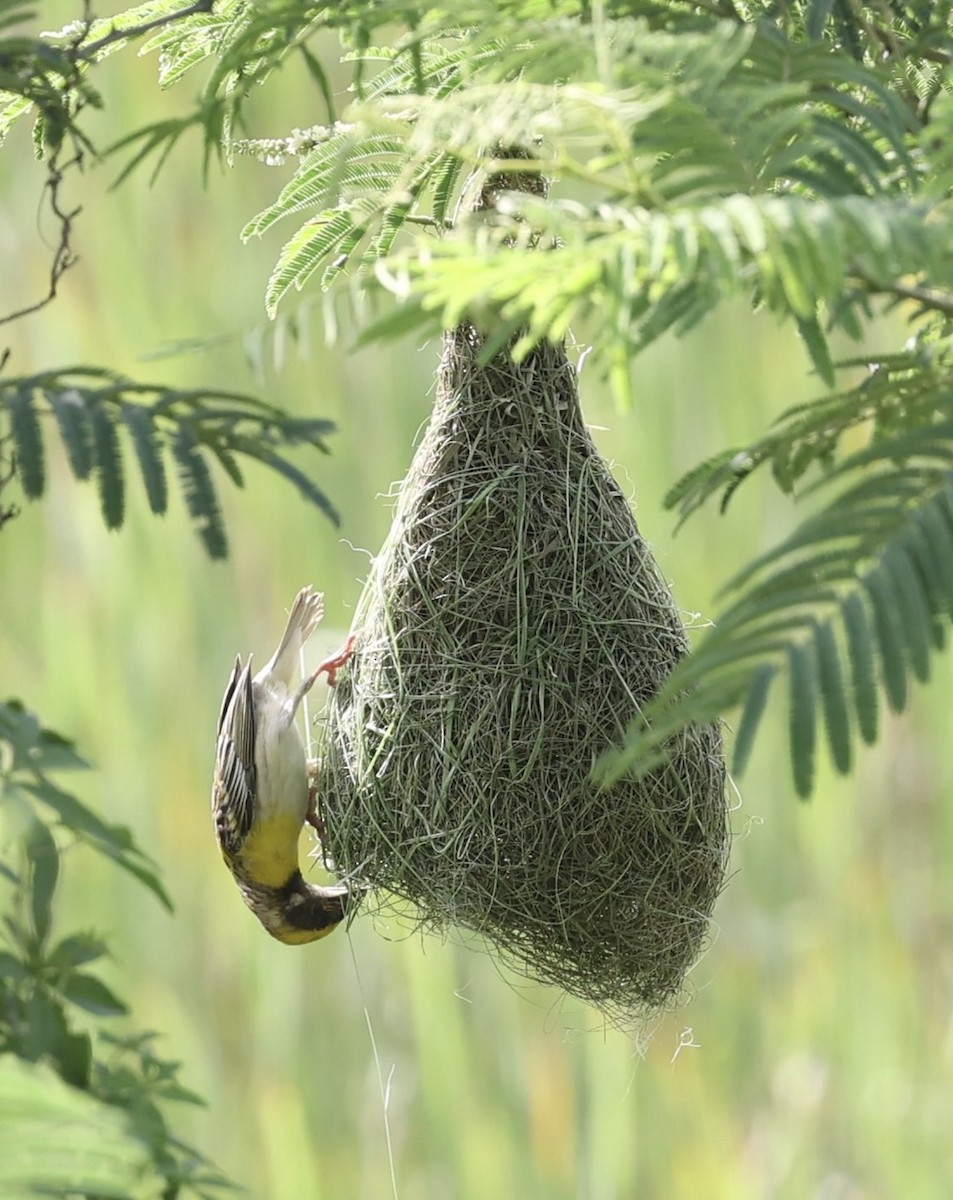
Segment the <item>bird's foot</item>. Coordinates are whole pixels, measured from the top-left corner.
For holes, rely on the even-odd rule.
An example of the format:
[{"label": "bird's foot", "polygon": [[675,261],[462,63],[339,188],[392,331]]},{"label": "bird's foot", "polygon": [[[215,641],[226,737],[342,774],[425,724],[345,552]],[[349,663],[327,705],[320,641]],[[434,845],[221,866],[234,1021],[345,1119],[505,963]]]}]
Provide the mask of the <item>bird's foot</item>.
[{"label": "bird's foot", "polygon": [[347,663],[352,655],[356,638],[356,634],[350,634],[342,647],[336,654],[331,656],[318,665],[308,680],[309,688],[315,681],[322,672],[327,674],[329,687],[335,685],[337,671]]},{"label": "bird's foot", "polygon": [[316,804],[316,782],[312,782],[309,789],[309,803],[305,818],[306,823],[310,825],[316,832],[323,845],[326,832],[325,826],[323,820],[318,816]]}]

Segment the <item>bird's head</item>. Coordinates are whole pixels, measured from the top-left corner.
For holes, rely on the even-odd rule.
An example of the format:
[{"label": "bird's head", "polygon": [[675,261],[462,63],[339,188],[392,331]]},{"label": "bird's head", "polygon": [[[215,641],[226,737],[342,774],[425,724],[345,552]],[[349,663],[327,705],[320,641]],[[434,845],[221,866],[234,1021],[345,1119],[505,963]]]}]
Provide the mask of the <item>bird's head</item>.
[{"label": "bird's head", "polygon": [[297,868],[284,885],[275,887],[253,883],[236,875],[236,879],[246,903],[267,931],[276,939],[286,944],[295,945],[311,942],[327,936],[345,919],[351,897],[349,890],[345,886],[322,887],[306,882]]}]

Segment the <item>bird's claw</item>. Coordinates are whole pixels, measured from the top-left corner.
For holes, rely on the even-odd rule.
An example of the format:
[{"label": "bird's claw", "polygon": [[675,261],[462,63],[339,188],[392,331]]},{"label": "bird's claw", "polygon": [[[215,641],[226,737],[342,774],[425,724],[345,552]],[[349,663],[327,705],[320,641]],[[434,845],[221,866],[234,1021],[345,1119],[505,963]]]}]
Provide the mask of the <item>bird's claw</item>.
[{"label": "bird's claw", "polygon": [[351,657],[356,639],[356,634],[351,634],[338,652],[321,662],[310,676],[309,687],[315,682],[319,675],[323,673],[327,674],[329,686],[335,686],[337,671],[347,663]]},{"label": "bird's claw", "polygon": [[323,845],[326,832],[325,826],[323,820],[317,815],[316,800],[316,783],[312,783],[309,789],[309,803],[305,818],[306,823],[310,825],[316,832]]}]

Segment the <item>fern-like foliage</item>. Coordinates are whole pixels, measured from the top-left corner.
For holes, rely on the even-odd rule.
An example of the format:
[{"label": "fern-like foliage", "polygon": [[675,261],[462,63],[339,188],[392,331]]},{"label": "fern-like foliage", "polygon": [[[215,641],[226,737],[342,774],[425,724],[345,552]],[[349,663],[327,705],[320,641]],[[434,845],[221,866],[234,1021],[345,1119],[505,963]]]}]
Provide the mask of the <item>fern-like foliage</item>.
[{"label": "fern-like foliage", "polygon": [[[669,505],[689,510],[720,489],[724,503],[758,466],[769,463],[782,486],[806,502],[830,497],[778,545],[745,568],[724,588],[728,603],[695,650],[672,674],[663,693],[643,711],[625,746],[608,753],[599,768],[606,783],[630,771],[642,773],[664,756],[664,740],[685,721],[706,721],[741,705],[734,749],[734,770],[743,771],[773,683],[786,675],[792,767],[798,793],[808,796],[814,784],[817,734],[823,726],[834,766],[844,774],[851,769],[856,741],[875,742],[882,699],[897,713],[906,707],[911,679],[927,680],[934,652],[944,649],[953,610],[953,371],[948,352],[931,356],[926,346],[894,359],[868,364],[869,378],[852,391],[791,411],[770,437],[692,472],[669,496]],[[838,456],[842,436],[864,424],[868,431],[863,448]],[[814,480],[805,482],[807,467],[837,459]]]},{"label": "fern-like foliage", "polygon": [[139,471],[150,511],[161,516],[168,509],[170,461],[197,533],[211,558],[226,557],[228,545],[211,464],[216,461],[234,485],[243,486],[240,458],[259,461],[291,482],[300,494],[336,523],[338,517],[330,501],[312,479],[284,456],[287,446],[306,445],[326,452],[326,437],[334,427],[324,419],[293,418],[260,400],[237,393],[191,389],[176,390],[138,383],[102,370],[80,368],[0,381],[0,408],[6,427],[0,423],[0,436],[8,435],[23,493],[32,500],[45,494],[45,435],[55,427],[64,446],[71,471],[79,481],[95,479],[105,526],[115,530],[123,524],[126,504],[126,479],[131,469]]}]

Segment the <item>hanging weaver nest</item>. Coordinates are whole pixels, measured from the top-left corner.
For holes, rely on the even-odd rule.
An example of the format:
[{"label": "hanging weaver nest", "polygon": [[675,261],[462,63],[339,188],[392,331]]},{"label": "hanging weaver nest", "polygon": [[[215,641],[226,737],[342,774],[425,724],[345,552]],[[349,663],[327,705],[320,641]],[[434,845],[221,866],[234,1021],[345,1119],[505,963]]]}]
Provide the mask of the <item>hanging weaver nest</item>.
[{"label": "hanging weaver nest", "polygon": [[426,927],[464,926],[486,936],[527,974],[571,992],[623,1023],[673,1001],[704,940],[712,907],[723,883],[729,838],[719,726],[691,727],[672,741],[666,765],[647,777],[601,790],[589,779],[593,761],[613,742],[688,649],[675,605],[624,498],[582,422],[574,370],[562,350],[545,343],[516,365],[505,350],[485,365],[477,360],[481,338],[466,324],[447,335],[434,413],[402,488],[389,539],[375,562],[354,624],[359,634],[354,657],[335,688],[322,738],[318,800],[337,870],[413,901]]}]

